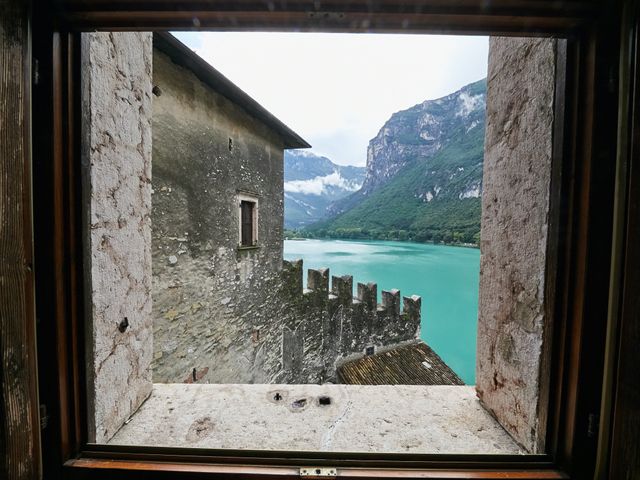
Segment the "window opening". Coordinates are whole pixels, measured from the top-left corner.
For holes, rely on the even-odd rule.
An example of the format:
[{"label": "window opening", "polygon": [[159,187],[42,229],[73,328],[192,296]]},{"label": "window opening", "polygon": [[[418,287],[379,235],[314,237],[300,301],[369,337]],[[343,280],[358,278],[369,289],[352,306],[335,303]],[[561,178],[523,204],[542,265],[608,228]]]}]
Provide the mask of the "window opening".
[{"label": "window opening", "polygon": [[254,238],[254,234],[256,218],[255,211],[256,203],[249,201],[243,200],[240,202],[241,218],[241,246],[253,246],[257,243]]},{"label": "window opening", "polygon": [[[538,395],[545,380],[539,373],[544,312],[546,233],[549,197],[553,92],[556,39],[492,39],[489,64],[498,75],[464,85],[445,95],[419,101],[389,116],[368,146],[366,169],[347,168],[309,151],[307,142],[173,36],[147,33],[82,34],[82,91],[97,93],[83,99],[83,139],[87,277],[90,333],[89,358],[90,436],[95,442],[252,449],[264,447],[260,424],[276,438],[268,448],[354,450],[353,438],[344,432],[366,433],[366,442],[354,446],[372,451],[448,453],[543,453],[545,426],[537,419],[546,401]],[[477,353],[470,382],[458,375],[455,355],[440,356],[430,341],[429,305],[438,299],[402,292],[381,280],[378,284],[339,270],[360,254],[374,264],[378,252],[344,240],[399,242],[396,262],[419,263],[429,260],[417,245],[443,249],[479,247],[483,252],[480,292]],[[301,245],[310,258],[328,236],[343,243],[330,270],[311,263],[304,281],[303,261],[283,258],[283,246]],[[319,207],[309,199],[340,190],[343,195],[325,208],[316,228],[286,227],[287,213],[295,203],[310,216]],[[329,167],[308,178],[287,178],[286,159]],[[238,405],[250,405],[258,416],[234,417]],[[453,343],[463,338],[449,320],[448,333]],[[159,435],[159,429],[175,421],[177,428],[169,435]],[[227,436],[214,435],[226,417]],[[390,426],[381,431],[369,428],[370,423]],[[448,271],[438,272],[437,282],[445,282]],[[101,56],[112,50],[117,58],[107,61]],[[476,344],[465,339],[465,349],[475,351]],[[363,208],[349,212],[364,197]],[[113,382],[113,373],[119,371],[121,382]]]}]

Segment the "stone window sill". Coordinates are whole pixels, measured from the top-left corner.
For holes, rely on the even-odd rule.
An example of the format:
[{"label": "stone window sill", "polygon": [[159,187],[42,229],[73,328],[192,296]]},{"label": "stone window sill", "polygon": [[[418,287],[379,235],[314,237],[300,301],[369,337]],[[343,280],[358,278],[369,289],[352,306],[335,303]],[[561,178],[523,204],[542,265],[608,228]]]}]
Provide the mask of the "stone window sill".
[{"label": "stone window sill", "polygon": [[260,249],[260,246],[258,245],[254,245],[250,246],[238,246],[237,249],[239,251],[248,251]]},{"label": "stone window sill", "polygon": [[371,452],[381,453],[468,454],[526,454],[482,407],[477,399],[474,386],[404,386],[315,385],[181,384],[154,384],[152,395],[111,440],[109,444],[224,449]]}]

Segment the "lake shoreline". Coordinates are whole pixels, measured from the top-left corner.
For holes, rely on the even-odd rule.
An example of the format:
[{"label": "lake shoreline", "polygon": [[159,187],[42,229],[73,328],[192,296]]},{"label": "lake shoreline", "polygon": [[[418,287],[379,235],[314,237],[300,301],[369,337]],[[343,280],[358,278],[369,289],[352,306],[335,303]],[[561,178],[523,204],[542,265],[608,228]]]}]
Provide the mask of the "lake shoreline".
[{"label": "lake shoreline", "polygon": [[457,247],[475,249],[480,249],[480,246],[476,244],[466,243],[448,243],[442,242],[438,243],[432,242],[421,242],[409,240],[391,239],[363,238],[346,238],[324,237],[289,237],[285,236],[284,240],[291,241],[320,240],[333,241],[377,241],[384,242],[389,241],[407,243],[421,245],[446,246],[453,247]]}]

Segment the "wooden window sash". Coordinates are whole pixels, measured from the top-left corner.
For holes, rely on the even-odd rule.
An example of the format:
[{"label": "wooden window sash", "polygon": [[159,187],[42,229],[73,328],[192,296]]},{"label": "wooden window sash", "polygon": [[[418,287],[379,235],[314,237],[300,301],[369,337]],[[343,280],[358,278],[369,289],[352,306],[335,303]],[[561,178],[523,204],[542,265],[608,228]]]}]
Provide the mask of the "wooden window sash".
[{"label": "wooden window sash", "polygon": [[[565,260],[568,268],[587,257],[587,245],[593,236],[600,239],[588,223],[590,170],[579,165],[593,163],[593,144],[578,144],[584,135],[589,135],[590,122],[606,122],[609,117],[596,121],[594,95],[602,89],[602,79],[597,78],[597,61],[603,62],[597,49],[603,35],[613,36],[605,27],[602,35],[593,25],[598,14],[593,3],[584,1],[564,2],[522,2],[510,7],[509,2],[495,1],[488,8],[482,0],[469,0],[452,7],[449,2],[404,2],[407,11],[398,11],[398,2],[382,1],[371,12],[369,2],[352,2],[348,15],[360,23],[347,24],[332,16],[333,8],[339,11],[339,4],[320,7],[319,16],[311,15],[306,2],[291,0],[285,8],[275,2],[275,11],[269,13],[260,2],[225,2],[210,0],[204,8],[201,2],[144,0],[133,5],[122,0],[101,1],[62,0],[58,3],[51,20],[54,74],[53,89],[53,168],[64,173],[52,179],[55,195],[51,207],[54,216],[58,261],[63,268],[57,274],[61,283],[56,293],[59,305],[56,316],[70,312],[75,316],[69,325],[74,329],[63,349],[43,350],[38,354],[57,358],[46,374],[59,376],[60,415],[56,416],[61,440],[60,445],[46,445],[61,452],[59,457],[67,461],[63,470],[64,478],[107,478],[111,470],[123,478],[141,478],[150,473],[179,472],[205,476],[231,475],[246,478],[297,475],[290,467],[297,457],[294,451],[264,466],[246,451],[239,454],[234,472],[223,470],[230,459],[227,452],[209,455],[175,449],[157,450],[147,455],[144,448],[123,449],[87,446],[83,433],[86,429],[83,406],[82,336],[78,311],[82,306],[78,293],[83,268],[79,260],[70,265],[62,252],[79,238],[75,199],[81,198],[75,178],[77,171],[74,155],[78,150],[79,127],[72,124],[80,94],[73,86],[79,77],[77,46],[74,32],[93,29],[148,30],[193,27],[195,18],[199,27],[217,29],[259,27],[267,29],[349,31],[368,29],[388,32],[399,31],[500,34],[529,33],[548,35],[560,34],[574,40],[574,59],[569,64],[574,89],[566,91],[571,140],[563,149],[579,172],[568,187],[571,200],[569,220],[575,231],[567,239],[570,259]],[[581,444],[581,425],[576,424],[585,414],[581,393],[589,390],[580,383],[580,352],[588,341],[582,334],[581,326],[588,320],[582,307],[589,295],[584,284],[586,266],[568,279],[557,295],[563,299],[562,314],[566,324],[561,326],[554,344],[554,376],[556,388],[551,395],[555,408],[549,428],[551,454],[538,460],[527,457],[520,459],[431,457],[420,466],[385,455],[378,456],[381,460],[368,463],[357,455],[344,461],[323,452],[312,457],[316,462],[347,463],[354,478],[414,477],[431,478],[570,478],[561,471],[580,471],[572,460],[581,452],[590,451]],[[68,324],[66,319],[58,318],[58,332]]]},{"label": "wooden window sash", "polygon": [[255,245],[254,232],[255,210],[255,202],[243,200],[241,202],[241,246],[251,246]]}]

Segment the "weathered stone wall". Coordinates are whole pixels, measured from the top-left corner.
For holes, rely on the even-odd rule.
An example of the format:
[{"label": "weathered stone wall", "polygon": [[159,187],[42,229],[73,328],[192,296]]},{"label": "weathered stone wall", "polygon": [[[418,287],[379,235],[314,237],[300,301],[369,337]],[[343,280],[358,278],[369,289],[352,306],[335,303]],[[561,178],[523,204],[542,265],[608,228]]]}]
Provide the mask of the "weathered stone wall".
[{"label": "weathered stone wall", "polygon": [[487,114],[483,184],[480,286],[476,386],[480,399],[510,434],[530,452],[543,452],[546,426],[539,412],[546,407],[544,398],[540,396],[541,386],[549,379],[541,373],[541,358],[545,325],[545,267],[551,170],[556,41],[551,39],[492,38],[490,42],[487,90]]},{"label": "weathered stone wall", "polygon": [[[154,382],[182,382],[193,378],[194,368],[198,380],[204,382],[241,383],[268,382],[269,378],[263,367],[263,343],[255,340],[267,324],[280,321],[265,316],[265,302],[271,301],[282,264],[283,212],[283,142],[273,131],[203,83],[189,70],[176,64],[164,53],[155,48],[153,80],[158,96],[154,99],[153,114],[153,309],[155,336]],[[252,193],[258,200],[258,248],[239,248],[239,194]]]},{"label": "weathered stone wall", "polygon": [[88,33],[82,35],[82,159],[84,175],[85,223],[84,259],[87,273],[87,359],[90,441],[106,442],[151,393],[152,328],[151,305],[151,139],[151,103],[152,35],[148,33]]},{"label": "weathered stone wall", "polygon": [[[283,262],[283,143],[273,131],[200,81],[190,70],[176,64],[159,49],[154,50],[153,77],[156,94],[153,107],[153,254],[154,382],[245,383],[306,383],[333,380],[337,361],[348,356],[361,354],[367,345],[381,346],[416,339],[420,323],[420,298],[405,299],[405,312],[401,314],[399,292],[382,292],[383,305],[376,305],[376,285],[360,285],[358,298],[353,299],[351,278],[335,278],[329,292],[329,271],[309,271],[308,291],[302,292],[302,262]],[[239,248],[239,195],[251,192],[258,200],[258,248]]]},{"label": "weathered stone wall", "polygon": [[357,283],[357,295],[353,297],[353,280],[351,276],[331,277],[331,289],[329,283],[329,269],[308,270],[307,289],[302,288],[303,264],[301,259],[293,262],[284,261],[282,280],[272,301],[265,306],[268,317],[279,319],[278,323],[271,324],[265,331],[264,340],[265,347],[264,366],[271,373],[270,382],[275,383],[320,383],[336,381],[336,367],[344,360],[364,355],[368,347],[378,348],[392,346],[418,339],[420,334],[420,324],[421,300],[419,296],[401,297],[399,290],[381,291],[382,304],[377,304],[377,285],[373,283]]}]

